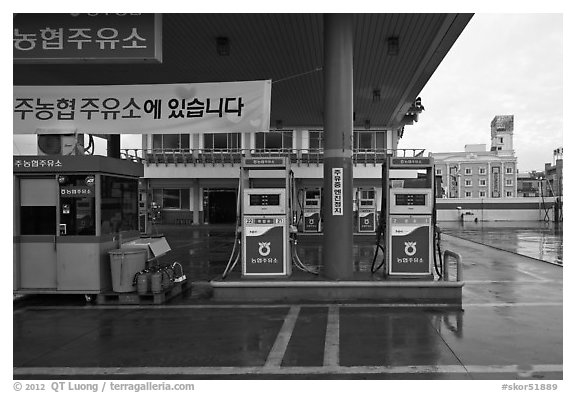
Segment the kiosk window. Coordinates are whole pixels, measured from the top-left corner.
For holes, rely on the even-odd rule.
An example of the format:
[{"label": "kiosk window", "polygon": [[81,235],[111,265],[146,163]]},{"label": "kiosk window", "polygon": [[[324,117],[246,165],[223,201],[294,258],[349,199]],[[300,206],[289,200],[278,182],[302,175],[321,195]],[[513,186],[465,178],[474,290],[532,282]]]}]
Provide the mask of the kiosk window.
[{"label": "kiosk window", "polygon": [[138,180],[108,176],[102,176],[101,189],[102,200],[101,205],[101,235],[115,233],[121,231],[134,230],[138,230]]},{"label": "kiosk window", "polygon": [[21,218],[20,231],[22,235],[56,235],[56,206],[21,206],[20,215]]},{"label": "kiosk window", "polygon": [[82,235],[93,236],[96,234],[95,229],[95,192],[94,175],[59,175],[60,199],[59,211],[60,219],[60,235]]},{"label": "kiosk window", "polygon": [[54,177],[34,178],[22,178],[20,181],[20,234],[25,235],[56,235],[57,206],[58,190],[57,183]]}]

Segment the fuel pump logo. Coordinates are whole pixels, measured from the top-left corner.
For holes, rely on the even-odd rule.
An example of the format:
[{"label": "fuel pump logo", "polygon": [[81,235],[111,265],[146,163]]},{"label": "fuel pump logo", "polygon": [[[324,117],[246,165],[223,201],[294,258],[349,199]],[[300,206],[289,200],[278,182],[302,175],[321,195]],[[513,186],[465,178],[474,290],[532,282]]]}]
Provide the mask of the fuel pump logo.
[{"label": "fuel pump logo", "polygon": [[271,250],[270,249],[270,242],[258,242],[259,246],[258,251],[260,255],[265,257],[269,255]]},{"label": "fuel pump logo", "polygon": [[416,247],[416,242],[404,242],[405,247],[404,250],[405,254],[409,256],[413,256],[417,252]]}]

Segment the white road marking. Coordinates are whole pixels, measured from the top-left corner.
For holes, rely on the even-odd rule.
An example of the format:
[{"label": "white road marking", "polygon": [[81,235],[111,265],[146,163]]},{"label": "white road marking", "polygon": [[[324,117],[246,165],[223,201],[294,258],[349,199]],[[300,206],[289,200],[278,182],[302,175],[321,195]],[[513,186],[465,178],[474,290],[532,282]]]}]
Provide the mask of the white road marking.
[{"label": "white road marking", "polygon": [[515,365],[425,365],[403,366],[341,366],[337,365],[313,367],[280,367],[276,368],[256,367],[17,367],[13,369],[13,376],[39,375],[44,376],[107,375],[188,375],[192,376],[205,375],[295,375],[302,374],[315,375],[338,374],[441,374],[460,373],[464,374],[479,373],[486,373],[503,374],[508,373],[517,374],[525,377],[535,373],[552,372],[563,372],[563,364],[544,364],[540,365],[523,366]]},{"label": "white road marking", "polygon": [[272,348],[265,363],[264,368],[268,369],[271,368],[276,368],[280,367],[296,323],[300,310],[300,306],[292,306],[284,321],[283,325],[279,332]]},{"label": "white road marking", "polygon": [[[31,306],[23,309],[13,310],[14,314],[26,311],[51,310],[78,310],[91,311],[105,309],[113,309],[124,310],[143,309],[147,310],[152,309],[156,310],[169,309],[266,309],[289,308],[298,306],[323,308],[331,306],[325,303],[309,303],[301,305],[297,304],[241,304],[237,305],[229,304],[201,304],[179,305],[138,305],[114,306],[110,305],[94,306]],[[450,310],[459,306],[442,303],[342,303],[337,305],[338,307],[349,308],[443,308]],[[462,307],[525,307],[532,306],[536,307],[547,306],[562,306],[564,302],[503,302],[481,303],[469,302],[463,301]]]},{"label": "white road marking", "polygon": [[339,330],[339,305],[329,305],[325,342],[324,356],[323,365],[329,367],[339,367],[339,339],[340,335]]}]

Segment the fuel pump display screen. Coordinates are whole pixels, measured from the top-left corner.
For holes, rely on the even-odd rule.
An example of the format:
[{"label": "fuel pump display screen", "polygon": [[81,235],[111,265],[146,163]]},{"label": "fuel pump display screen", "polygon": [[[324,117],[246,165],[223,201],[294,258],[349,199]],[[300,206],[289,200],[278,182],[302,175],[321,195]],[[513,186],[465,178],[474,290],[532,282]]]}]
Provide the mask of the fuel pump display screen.
[{"label": "fuel pump display screen", "polygon": [[426,206],[426,194],[395,194],[395,204],[398,206]]},{"label": "fuel pump display screen", "polygon": [[280,194],[250,194],[249,197],[250,202],[250,206],[280,206]]}]

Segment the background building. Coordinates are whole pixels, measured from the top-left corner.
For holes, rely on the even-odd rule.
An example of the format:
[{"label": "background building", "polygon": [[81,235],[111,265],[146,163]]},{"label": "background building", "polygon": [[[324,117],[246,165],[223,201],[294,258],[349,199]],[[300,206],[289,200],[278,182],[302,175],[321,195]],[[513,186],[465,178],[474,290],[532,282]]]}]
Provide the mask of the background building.
[{"label": "background building", "polygon": [[549,186],[543,190],[545,196],[563,196],[563,148],[561,147],[554,150],[554,154],[553,157],[554,161],[554,165],[551,163],[546,163],[545,165],[544,176]]},{"label": "background building", "polygon": [[518,197],[537,197],[541,196],[541,190],[540,185],[541,181],[544,177],[544,172],[532,171],[530,172],[519,172],[517,175],[517,193]]},{"label": "background building", "polygon": [[550,163],[546,163],[543,171],[534,171],[523,173],[518,173],[518,177],[517,181],[518,187],[518,196],[523,197],[531,197],[535,196],[554,197],[563,196],[563,148],[561,147],[554,150],[553,154],[554,164]]},{"label": "background building", "polygon": [[494,117],[491,123],[491,147],[488,152],[485,144],[473,144],[465,145],[465,150],[461,152],[431,153],[435,161],[436,176],[442,178],[443,198],[514,198],[517,194],[517,184],[516,175],[517,161],[513,147],[514,115],[502,115]]},{"label": "background building", "polygon": [[[275,129],[266,133],[225,133],[144,135],[142,141],[143,151],[129,150],[125,152],[128,156],[138,156],[143,158],[145,163],[143,184],[147,191],[148,203],[152,202],[161,209],[161,222],[177,224],[204,223],[233,223],[236,219],[236,204],[241,156],[289,156],[294,175],[295,187],[298,193],[294,208],[299,215],[302,211],[303,193],[307,190],[320,190],[323,185],[323,130],[319,128]],[[382,184],[382,165],[387,155],[412,156],[424,153],[423,149],[396,150],[402,133],[395,130],[369,129],[355,129],[353,136],[354,190],[354,209],[357,210],[356,201],[361,192],[368,192],[375,198],[378,211],[380,207]],[[275,179],[262,179],[271,188]]]}]

